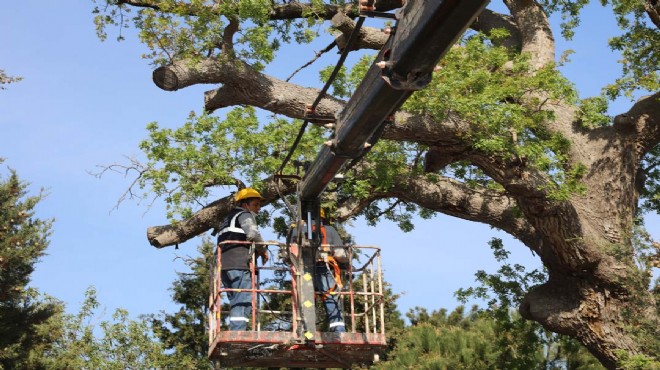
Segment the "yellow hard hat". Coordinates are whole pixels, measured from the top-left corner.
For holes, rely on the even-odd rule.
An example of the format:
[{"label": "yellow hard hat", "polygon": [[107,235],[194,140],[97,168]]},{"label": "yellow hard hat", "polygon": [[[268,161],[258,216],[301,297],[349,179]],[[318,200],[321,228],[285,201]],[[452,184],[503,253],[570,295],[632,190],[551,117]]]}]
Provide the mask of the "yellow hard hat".
[{"label": "yellow hard hat", "polygon": [[320,217],[325,219],[325,213],[324,209],[321,209],[320,212]]},{"label": "yellow hard hat", "polygon": [[235,201],[239,202],[244,199],[252,198],[256,198],[263,199],[263,198],[258,191],[252,188],[246,188],[239,190],[235,197]]}]

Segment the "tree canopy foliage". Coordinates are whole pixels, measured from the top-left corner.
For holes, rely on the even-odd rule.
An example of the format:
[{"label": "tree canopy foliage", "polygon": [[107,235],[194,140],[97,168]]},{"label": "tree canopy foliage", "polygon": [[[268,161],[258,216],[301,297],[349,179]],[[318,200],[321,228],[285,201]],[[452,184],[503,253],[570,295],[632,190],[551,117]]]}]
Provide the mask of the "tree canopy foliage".
[{"label": "tree canopy foliage", "polygon": [[514,312],[509,311],[506,321],[497,320],[475,306],[467,313],[462,305],[451,312],[441,309],[429,313],[426,309],[418,307],[406,314],[412,323],[397,340],[397,346],[389,355],[391,359],[375,365],[373,369],[521,369],[551,369],[596,370],[603,369],[602,365],[580,345],[565,338],[553,338],[551,333],[544,332],[537,324],[524,320]]},{"label": "tree canopy foliage", "polygon": [[78,312],[73,314],[63,313],[54,320],[53,327],[57,329],[50,347],[44,352],[40,354],[44,359],[46,369],[127,369],[131,368],[148,369],[196,369],[197,359],[177,353],[168,353],[164,344],[156,339],[149,321],[145,318],[131,319],[125,309],[117,308],[108,319],[104,314],[101,310],[101,303],[97,300],[95,288],[89,287],[85,294],[85,298]]},{"label": "tree canopy foliage", "polygon": [[[656,243],[647,242],[640,256],[635,229],[643,226],[643,211],[659,212],[657,167],[660,136],[659,76],[660,20],[656,1],[601,1],[614,15],[622,33],[608,42],[612,49],[622,54],[621,74],[610,81],[594,81],[604,87],[600,96],[580,97],[574,84],[561,75],[557,65],[568,62],[555,56],[555,38],[548,17],[562,16],[561,36],[571,38],[589,2],[505,0],[502,8],[486,9],[440,63],[430,86],[414,94],[384,129],[382,139],[368,154],[344,167],[344,181],[327,195],[340,221],[361,216],[374,223],[384,218],[397,222],[404,231],[411,231],[413,217],[431,218],[436,212],[490,225],[513,235],[540,257],[548,273],[545,281],[528,289],[519,306],[520,314],[550,330],[578,338],[608,369],[618,367],[625,358],[641,356],[651,360],[660,356],[656,347],[643,347],[641,338],[658,337],[658,301],[650,290],[650,270],[657,259]],[[345,48],[359,9],[353,2],[314,0],[310,2],[179,0],[95,0],[97,31],[102,40],[107,37],[107,26],[119,26],[119,39],[133,30],[145,46],[144,56],[154,67],[154,83],[169,92],[197,84],[218,84],[204,95],[204,113],[194,113],[177,129],[163,128],[157,123],[148,124],[149,136],[141,145],[147,159],[120,166],[138,170],[131,194],[164,198],[172,224],[149,228],[148,239],[156,247],[179,244],[208,230],[232,207],[229,192],[249,184],[259,189],[275,211],[283,206],[282,200],[295,192],[294,183],[272,179],[304,118],[305,108],[320,92],[307,81],[298,86],[271,67],[276,60],[295,53],[295,47],[331,35],[326,50]],[[373,59],[367,55],[340,73],[329,94],[320,100],[315,113],[334,117],[355,90]],[[313,159],[322,142],[332,137],[333,130],[317,123],[306,132],[283,173],[303,171],[293,164]],[[362,29],[353,49],[380,49],[388,37],[382,30],[368,27]],[[642,91],[651,92],[614,117],[607,116],[608,100]],[[404,6],[399,0],[376,1],[378,11],[390,11]]]}]

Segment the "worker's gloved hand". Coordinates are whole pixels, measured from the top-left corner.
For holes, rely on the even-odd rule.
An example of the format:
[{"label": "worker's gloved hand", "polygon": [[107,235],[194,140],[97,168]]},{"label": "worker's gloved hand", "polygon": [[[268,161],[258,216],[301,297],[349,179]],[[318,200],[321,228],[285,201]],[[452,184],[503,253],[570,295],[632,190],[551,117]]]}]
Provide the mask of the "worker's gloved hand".
[{"label": "worker's gloved hand", "polygon": [[262,265],[265,265],[268,260],[269,260],[269,256],[268,252],[264,252],[259,254],[260,258],[261,256]]}]

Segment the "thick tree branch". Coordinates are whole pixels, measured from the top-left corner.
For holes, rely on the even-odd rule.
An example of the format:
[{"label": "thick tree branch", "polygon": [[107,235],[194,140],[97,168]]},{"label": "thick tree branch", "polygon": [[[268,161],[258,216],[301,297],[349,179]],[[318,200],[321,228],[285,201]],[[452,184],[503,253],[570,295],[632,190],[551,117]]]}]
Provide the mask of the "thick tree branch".
[{"label": "thick tree branch", "polygon": [[618,115],[614,119],[614,128],[621,133],[633,134],[636,138],[638,159],[641,160],[647,152],[660,143],[660,92],[656,92],[655,94],[643,97],[634,104],[628,112]]},{"label": "thick tree branch", "polygon": [[526,164],[525,160],[521,158],[516,158],[506,159],[500,156],[494,155],[487,155],[481,152],[475,151],[466,154],[465,158],[471,163],[483,170],[487,175],[500,184],[513,196],[520,200],[525,199],[533,199],[536,201],[547,201],[547,189],[552,183],[549,177],[544,173]]},{"label": "thick tree branch", "polygon": [[[523,159],[505,158],[477,151],[463,143],[457,141],[453,142],[444,142],[437,146],[432,146],[430,153],[436,156],[436,163],[439,167],[458,160],[466,160],[481,169],[496,182],[503,186],[509,198],[515,200],[517,216],[524,214],[526,221],[533,226],[534,234],[527,237],[508,227],[484,220],[483,214],[475,216],[479,222],[483,222],[502,229],[517,237],[538,254],[549,268],[562,270],[569,266],[565,261],[571,261],[570,267],[579,270],[580,266],[591,266],[598,271],[594,273],[601,276],[614,274],[609,268],[612,264],[601,263],[596,265],[595,261],[603,257],[593,257],[602,254],[593,248],[595,244],[586,243],[583,239],[587,225],[583,225],[570,221],[579,218],[575,203],[579,206],[584,199],[576,195],[574,202],[553,200],[547,194],[554,184],[548,175],[526,164]],[[432,192],[428,189],[407,188],[402,197],[411,196]],[[433,206],[419,201],[412,202],[434,210]],[[475,221],[472,217],[464,217],[442,211],[441,212],[457,217]],[[609,227],[609,220],[601,219],[601,226]],[[424,179],[414,179],[421,184]],[[454,132],[459,138],[462,132]],[[615,235],[613,242],[620,241]],[[489,199],[488,202],[498,202]],[[589,272],[595,271],[590,267]]]},{"label": "thick tree branch", "polygon": [[[536,241],[545,266],[550,270],[559,273],[578,270],[580,275],[586,271],[592,276],[604,277],[618,274],[616,270],[619,266],[611,261],[603,262],[610,257],[605,257],[598,246],[608,241],[585,240],[584,236],[590,234],[589,230],[595,225],[574,222],[584,210],[584,202],[589,202],[589,198],[574,194],[570,199],[562,200],[554,199],[549,195],[556,186],[548,174],[525,164],[524,161],[484,155],[477,152],[465,155],[468,161],[481,169],[496,182],[505,188],[509,196],[516,200],[519,210],[539,234],[543,236]],[[602,188],[602,184],[594,183],[584,180],[592,192]],[[611,219],[600,218],[601,226],[609,227]],[[613,242],[622,241],[615,236]],[[602,213],[610,215],[612,212]]]},{"label": "thick tree branch", "polygon": [[660,1],[654,0],[646,0],[645,3],[645,9],[651,20],[656,27],[660,29]]},{"label": "thick tree branch", "polygon": [[[235,75],[225,80],[223,88],[205,92],[205,108],[209,113],[224,107],[244,104],[262,108],[274,113],[296,118],[303,118],[305,106],[312,103],[318,94],[319,90],[314,88],[307,88],[262,74],[256,73],[243,76],[247,78],[236,78],[241,76]],[[320,102],[316,109],[316,114],[332,116],[341,109],[343,102],[330,96],[326,95]]]},{"label": "thick tree branch", "polygon": [[504,1],[517,25],[522,39],[522,45],[521,52],[529,54],[531,58],[530,62],[534,70],[541,68],[549,63],[554,63],[555,59],[555,43],[547,16],[539,4],[532,0],[506,0]]},{"label": "thick tree branch", "polygon": [[[205,96],[205,106],[208,111],[213,111],[219,108],[234,105],[247,104],[292,118],[304,119],[304,106],[314,101],[320,90],[315,88],[306,88],[258,72],[246,64],[225,59],[204,59],[194,66],[191,62],[181,61],[169,66],[161,67],[154,71],[154,82],[163,89],[171,91],[199,83],[223,83],[223,87],[207,92]],[[442,123],[438,123],[429,116],[416,115],[405,112],[398,112],[394,123],[386,127],[383,138],[400,141],[411,141],[431,145],[440,143],[444,145],[462,141],[460,137],[468,131],[471,124],[450,112]],[[326,95],[317,108],[317,114],[333,116],[343,108],[344,102]]]},{"label": "thick tree branch", "polygon": [[480,14],[472,25],[471,28],[477,31],[488,34],[494,29],[506,29],[509,33],[509,37],[500,40],[496,40],[496,45],[501,45],[512,51],[519,51],[522,46],[522,36],[512,17],[507,15],[496,13],[488,9],[484,9],[484,11]]},{"label": "thick tree branch", "polygon": [[[360,213],[370,204],[381,199],[394,198],[416,204],[422,207],[448,215],[471,221],[483,223],[504,230],[522,241],[536,252],[540,254],[544,253],[535,229],[521,216],[515,199],[501,192],[491,190],[477,186],[469,186],[457,180],[434,174],[413,174],[409,173],[400,175],[390,189],[384,190],[372,189],[366,199],[351,198],[340,201],[338,205],[337,215],[339,220],[346,220]],[[369,164],[362,164],[358,171],[362,170]]]},{"label": "thick tree branch", "polygon": [[[382,199],[394,198],[416,204],[422,207],[448,215],[475,222],[484,223],[507,232],[518,239],[540,257],[544,265],[555,267],[560,266],[566,255],[557,251],[545,236],[537,230],[535,226],[522,216],[517,202],[514,198],[499,192],[479,187],[469,186],[456,180],[441,176],[417,175],[412,175],[407,177],[403,176],[392,188],[385,191],[370,191],[368,199],[359,199],[353,198],[341,200],[337,213],[340,220],[345,220],[359,213],[372,203]],[[578,253],[579,249],[568,249],[569,252]]]},{"label": "thick tree branch", "polygon": [[[157,248],[180,244],[217,226],[218,224],[235,205],[233,195],[223,198],[211,203],[197,212],[189,218],[174,224],[159,226],[155,226],[147,228],[147,238],[150,244]],[[265,203],[270,203],[279,198],[277,186],[282,194],[284,195],[293,193],[296,189],[295,184],[289,181],[281,181],[269,178],[262,181],[259,187],[261,195],[265,198]]]},{"label": "thick tree branch", "polygon": [[[195,64],[190,61],[180,61],[168,66],[158,68],[153,73],[153,79],[157,86],[168,91],[172,91],[192,85],[204,83],[219,83],[224,84],[223,88],[207,92],[205,96],[205,109],[210,112],[223,107],[242,104],[248,104],[291,117],[302,118],[304,114],[305,105],[312,103],[320,90],[312,88],[305,88],[258,72],[248,65],[235,59],[225,58],[207,58]],[[342,101],[326,96],[317,107],[317,113],[323,115],[334,115],[343,105]]]},{"label": "thick tree branch", "polygon": [[[303,13],[310,11],[312,8],[309,3],[305,4],[295,2],[291,2],[286,4],[274,6],[270,14],[270,19],[274,20],[303,18]],[[352,17],[357,17],[359,14],[359,9],[352,4],[347,4],[343,6],[326,4],[321,12],[316,11],[312,14],[319,18],[328,20],[338,13],[344,13]],[[399,8],[403,6],[403,0],[379,0],[375,2],[376,10],[386,12]]]},{"label": "thick tree branch", "polygon": [[[329,20],[336,14],[340,12],[345,13],[352,17],[358,16],[359,12],[358,8],[352,4],[340,5],[325,4],[321,9],[314,7],[311,3],[289,2],[289,3],[278,5],[273,5],[269,17],[272,20],[289,20],[303,18],[312,15],[317,18]],[[150,8],[161,12],[192,16],[199,15],[201,11],[216,13],[221,16],[220,10],[217,5],[202,7],[198,5],[193,5],[188,2],[182,1],[175,3],[172,7],[164,8],[159,0],[117,0],[117,5],[127,5],[139,8]],[[403,5],[401,0],[378,0],[376,6],[378,11],[388,11],[399,8]]]},{"label": "thick tree branch", "polygon": [[480,168],[489,176],[504,187],[511,195],[521,200],[526,198],[538,200],[546,200],[546,190],[551,182],[547,175],[533,168],[526,165],[524,159],[504,158],[493,153],[486,153],[473,149],[464,138],[469,135],[471,123],[450,112],[441,123],[428,116],[420,115],[412,115],[402,111],[396,115],[395,123],[386,127],[383,137],[391,140],[402,141],[409,141],[429,145],[430,149],[427,159],[436,162],[427,164],[431,166],[428,172],[435,172],[448,164],[460,160],[468,160]]},{"label": "thick tree branch", "polygon": [[466,220],[484,223],[503,230],[520,239],[528,239],[534,234],[534,230],[527,221],[522,218],[518,217],[517,204],[514,199],[499,192],[477,187],[470,187],[454,179],[425,175],[415,175],[396,183],[391,191],[392,196],[417,204],[422,207]]},{"label": "thick tree branch", "polygon": [[233,56],[234,45],[233,38],[236,33],[239,30],[240,26],[238,19],[235,17],[231,17],[229,20],[229,24],[224,28],[223,35],[222,50],[224,54],[229,56]]},{"label": "thick tree branch", "polygon": [[[352,46],[351,50],[358,50],[365,49],[380,50],[387,41],[390,35],[382,30],[371,27],[361,27],[358,37]],[[332,19],[332,23],[335,29],[336,29],[342,33],[335,38],[338,47],[341,51],[345,48],[356,23],[347,15],[343,13],[337,13]]]},{"label": "thick tree branch", "polygon": [[632,353],[638,353],[639,349],[637,344],[621,330],[621,323],[626,321],[624,311],[620,308],[627,303],[606,287],[594,285],[585,279],[569,275],[556,274],[551,276],[549,281],[533,288],[528,292],[518,310],[524,318],[538,322],[546,328],[555,332],[579,338],[586,347],[609,369],[618,368],[614,360],[618,356],[614,353],[617,349],[625,348]]},{"label": "thick tree branch", "polygon": [[[522,38],[519,30],[514,22],[511,16],[496,13],[486,8],[477,18],[470,28],[480,32],[487,33],[496,28],[505,29],[509,31],[510,36],[503,39],[496,40],[496,45],[501,45],[513,51],[519,51],[522,46]],[[370,27],[362,27],[359,36],[352,49],[354,50],[365,49],[380,50],[385,44],[389,36],[382,30]],[[351,33],[355,26],[351,16],[340,12],[331,18],[334,28],[342,33],[336,37],[336,41],[340,50],[344,48]]]}]

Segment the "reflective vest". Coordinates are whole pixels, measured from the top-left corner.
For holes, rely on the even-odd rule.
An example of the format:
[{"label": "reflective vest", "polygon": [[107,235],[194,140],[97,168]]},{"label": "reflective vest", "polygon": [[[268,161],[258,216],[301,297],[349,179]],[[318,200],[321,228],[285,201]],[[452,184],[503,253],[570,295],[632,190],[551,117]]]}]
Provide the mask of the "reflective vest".
[{"label": "reflective vest", "polygon": [[[221,264],[223,270],[232,269],[249,269],[248,260],[249,256],[250,244],[239,244],[229,243],[221,245]],[[234,208],[220,226],[220,230],[218,234],[218,243],[225,241],[247,241],[247,237],[246,232],[242,229],[238,220],[239,216],[244,213],[249,212],[242,208]]]}]

